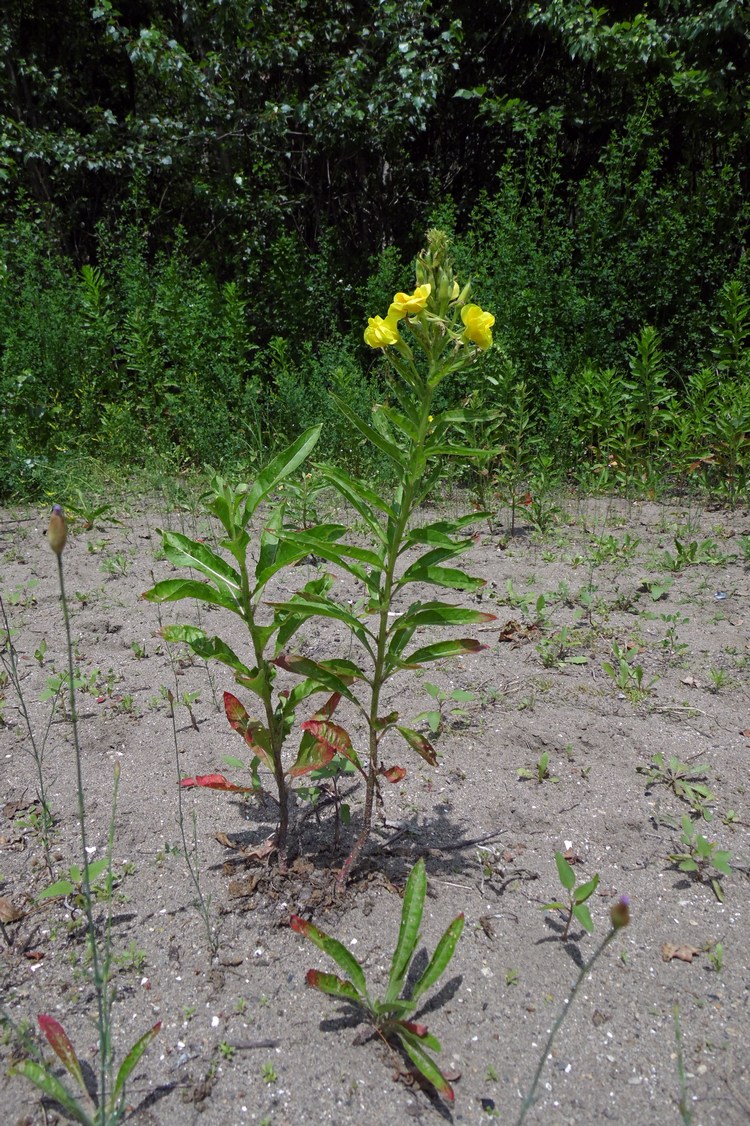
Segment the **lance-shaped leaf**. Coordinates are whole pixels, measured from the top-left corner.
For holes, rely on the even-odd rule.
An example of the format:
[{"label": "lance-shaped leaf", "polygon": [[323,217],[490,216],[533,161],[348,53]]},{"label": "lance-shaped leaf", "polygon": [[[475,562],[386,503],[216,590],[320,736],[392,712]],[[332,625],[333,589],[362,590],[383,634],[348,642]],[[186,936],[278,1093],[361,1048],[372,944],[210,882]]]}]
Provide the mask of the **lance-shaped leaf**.
[{"label": "lance-shaped leaf", "polygon": [[396,725],[396,728],[411,747],[426,761],[433,766],[437,766],[438,762],[435,750],[429,742],[423,735],[416,731],[400,725]]},{"label": "lance-shaped leaf", "polygon": [[161,530],[165,556],[174,566],[191,568],[203,574],[220,589],[230,591],[237,599],[241,595],[241,580],[237,571],[224,559],[205,544],[191,539],[177,532]]},{"label": "lance-shaped leaf", "polygon": [[409,567],[396,584],[399,588],[409,582],[423,582],[448,588],[472,591],[480,588],[485,585],[486,580],[472,577],[458,569],[436,566],[422,567],[419,563]]},{"label": "lance-shaped leaf", "polygon": [[218,660],[246,678],[253,678],[254,670],[249,669],[226,643],[218,636],[209,637],[204,630],[192,625],[165,625],[160,632],[161,637],[168,642],[188,644],[195,654],[205,660],[212,659]]},{"label": "lance-shaped leaf", "polygon": [[384,1000],[386,1006],[397,999],[402,990],[409,964],[413,956],[419,937],[419,933],[427,887],[427,880],[424,860],[420,858],[410,872],[404,892],[398,941],[392,960],[388,986]]},{"label": "lance-shaped leaf", "polygon": [[315,446],[319,437],[322,424],[318,424],[302,433],[289,447],[274,458],[259,474],[250,488],[242,504],[241,518],[243,525],[247,523],[259,505],[281,480],[293,473]]},{"label": "lance-shaped leaf", "polygon": [[340,621],[345,624],[354,635],[372,652],[371,641],[375,641],[373,633],[365,627],[361,621],[346,608],[325,597],[315,598],[298,597],[287,603],[270,602],[269,605],[279,611],[288,611],[293,614],[303,614],[307,617],[316,616],[329,618]]},{"label": "lance-shaped leaf", "polygon": [[140,596],[145,600],[157,603],[162,603],[192,598],[202,602],[218,605],[237,614],[242,614],[242,610],[239,604],[227,590],[218,590],[208,583],[190,579],[171,579],[158,582]]},{"label": "lance-shaped leaf", "polygon": [[247,793],[255,791],[252,786],[248,787],[239,785],[231,782],[223,775],[219,773],[213,773],[189,778],[185,778],[180,781],[180,785],[187,788],[196,787],[201,787],[230,792]]},{"label": "lance-shaped leaf", "polygon": [[385,535],[379,521],[373,511],[381,511],[387,516],[393,518],[394,514],[390,505],[374,490],[357,478],[355,478],[333,466],[325,465],[321,469],[325,477],[360,515],[379,539],[385,543]]},{"label": "lance-shaped leaf", "polygon": [[423,569],[438,566],[445,561],[468,551],[472,546],[472,540],[466,537],[456,540],[446,537],[446,542],[439,545],[424,554],[404,572],[403,578],[407,579],[412,568],[419,568]]},{"label": "lance-shaped leaf", "polygon": [[453,1102],[456,1097],[450,1084],[434,1061],[427,1053],[420,1042],[420,1038],[412,1034],[405,1025],[395,1027],[395,1031],[401,1041],[406,1052],[422,1076],[446,1099]]},{"label": "lance-shaped leaf", "polygon": [[555,853],[555,860],[559,878],[562,885],[566,890],[571,891],[575,885],[575,874],[571,866],[562,853],[558,852]]},{"label": "lance-shaped leaf", "polygon": [[454,519],[437,521],[410,530],[407,535],[407,539],[411,542],[430,542],[429,538],[422,539],[432,534],[441,535],[454,535],[473,524],[491,517],[492,513],[485,511],[476,511]]},{"label": "lance-shaped leaf", "polygon": [[486,623],[496,620],[496,615],[491,613],[468,609],[438,602],[429,602],[411,607],[398,618],[391,629],[398,629],[408,625],[416,627],[440,625],[461,625]]},{"label": "lance-shaped leaf", "polygon": [[57,1077],[43,1065],[29,1059],[24,1059],[11,1067],[11,1073],[16,1073],[22,1075],[46,1095],[57,1103],[76,1121],[86,1126],[93,1126],[93,1119]]},{"label": "lance-shaped leaf", "polygon": [[437,1052],[442,1050],[439,1042],[435,1036],[429,1032],[427,1026],[420,1022],[416,1022],[404,1020],[400,1023],[400,1027],[418,1038],[421,1044],[425,1047]]},{"label": "lance-shaped leaf", "polygon": [[53,1050],[66,1069],[85,1093],[87,1090],[80,1063],[74,1048],[67,1034],[61,1024],[55,1018],[41,1013],[38,1017],[39,1027]]},{"label": "lance-shaped leaf", "polygon": [[111,1107],[113,1110],[124,1095],[124,1089],[126,1081],[161,1028],[163,1022],[159,1021],[142,1035],[131,1048],[122,1062],[116,1077],[111,1102]]},{"label": "lance-shaped leaf", "polygon": [[415,984],[411,992],[411,997],[414,1002],[429,988],[438,981],[447,967],[453,955],[455,948],[464,928],[464,915],[460,914],[449,925],[439,942],[429,963],[424,972]]},{"label": "lance-shaped leaf", "polygon": [[296,915],[292,915],[290,925],[293,930],[312,942],[332,959],[344,972],[352,983],[359,996],[360,1002],[371,1008],[364,972],[358,961],[342,943],[320,930],[311,923]]},{"label": "lance-shaped leaf", "polygon": [[476,653],[488,647],[474,639],[453,639],[431,644],[414,651],[409,655],[403,658],[403,666],[408,667],[417,667],[423,663],[461,655],[467,653]]},{"label": "lance-shaped leaf", "polygon": [[356,697],[349,691],[348,684],[355,679],[367,680],[363,671],[351,662],[344,660],[317,662],[297,654],[282,653],[271,663],[283,669],[317,682],[323,689],[339,693],[347,699],[356,704]]},{"label": "lance-shaped leaf", "polygon": [[314,718],[301,724],[302,730],[311,734],[313,738],[322,744],[331,751],[331,758],[336,754],[340,754],[351,762],[361,771],[361,765],[358,757],[352,745],[350,736],[344,728],[327,719]]},{"label": "lance-shaped leaf", "polygon": [[258,721],[252,720],[241,702],[231,693],[225,691],[223,696],[225,712],[231,727],[242,735],[246,743],[250,748],[270,770],[274,770],[273,762],[268,749],[268,730]]},{"label": "lance-shaped leaf", "polygon": [[330,744],[316,739],[309,731],[305,731],[302,736],[297,757],[289,772],[290,777],[298,777],[327,765],[333,758],[335,753]]},{"label": "lance-shaped leaf", "polygon": [[328,995],[362,1005],[363,1001],[354,986],[336,975],[312,969],[306,972],[306,984]]},{"label": "lance-shaped leaf", "polygon": [[362,419],[352,409],[346,401],[335,393],[331,393],[331,397],[341,412],[364,437],[379,449],[400,468],[403,468],[404,456],[399,448]]},{"label": "lance-shaped leaf", "polygon": [[345,525],[336,524],[316,525],[314,531],[316,548],[311,547],[309,541],[303,541],[295,532],[291,534],[279,525],[279,537],[275,541],[268,533],[264,533],[261,542],[261,555],[256,570],[256,592],[260,590],[276,572],[314,553],[322,554],[322,545],[335,542],[347,530]]}]

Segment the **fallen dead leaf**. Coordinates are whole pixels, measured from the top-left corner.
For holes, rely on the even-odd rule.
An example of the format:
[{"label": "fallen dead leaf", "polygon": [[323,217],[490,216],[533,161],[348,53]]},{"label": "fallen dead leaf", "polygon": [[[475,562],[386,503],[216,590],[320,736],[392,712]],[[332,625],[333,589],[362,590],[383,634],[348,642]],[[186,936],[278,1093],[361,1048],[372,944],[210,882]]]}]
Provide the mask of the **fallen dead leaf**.
[{"label": "fallen dead leaf", "polygon": [[25,912],[14,906],[10,900],[6,897],[0,897],[0,921],[4,923],[9,923],[18,921],[24,917]]},{"label": "fallen dead leaf", "polygon": [[690,962],[702,952],[699,949],[687,944],[678,945],[671,943],[664,943],[661,948],[662,959],[667,962],[674,959]]}]

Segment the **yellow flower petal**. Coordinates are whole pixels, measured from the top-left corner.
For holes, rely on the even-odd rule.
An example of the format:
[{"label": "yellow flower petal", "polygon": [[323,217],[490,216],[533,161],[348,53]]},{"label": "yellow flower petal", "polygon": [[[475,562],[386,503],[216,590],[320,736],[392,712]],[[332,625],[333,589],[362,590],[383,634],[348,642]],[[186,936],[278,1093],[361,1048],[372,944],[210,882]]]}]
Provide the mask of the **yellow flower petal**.
[{"label": "yellow flower petal", "polygon": [[400,292],[395,295],[389,310],[389,317],[394,316],[398,319],[408,316],[416,315],[424,309],[431,291],[431,284],[424,284],[417,287],[412,295]]},{"label": "yellow flower petal", "polygon": [[491,330],[496,318],[490,313],[484,311],[477,305],[471,304],[462,308],[461,317],[465,327],[463,338],[474,344],[481,350],[487,350],[492,344],[492,334]]},{"label": "yellow flower petal", "polygon": [[368,325],[364,333],[364,340],[371,348],[380,348],[395,344],[400,340],[397,325],[390,316],[386,319],[377,316],[368,320]]}]

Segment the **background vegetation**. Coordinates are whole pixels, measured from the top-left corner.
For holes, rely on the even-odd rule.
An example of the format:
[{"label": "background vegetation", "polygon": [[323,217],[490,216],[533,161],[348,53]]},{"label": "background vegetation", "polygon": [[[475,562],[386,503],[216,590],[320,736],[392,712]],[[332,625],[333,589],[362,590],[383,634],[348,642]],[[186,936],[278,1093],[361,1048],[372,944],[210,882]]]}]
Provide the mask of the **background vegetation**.
[{"label": "background vegetation", "polygon": [[496,341],[484,387],[462,390],[502,414],[480,439],[488,445],[487,479],[516,491],[554,470],[590,485],[653,488],[685,474],[734,501],[746,495],[750,473],[750,286],[747,261],[750,64],[750,12],[742,0],[634,0],[596,7],[584,0],[480,0],[435,4],[409,0],[181,0],[106,1],[7,0],[0,15],[0,406],[6,439],[0,458],[4,494],[32,492],[55,465],[88,455],[114,463],[233,467],[263,458],[312,423],[324,420],[323,453],[372,473],[328,405],[327,391],[337,389],[364,414],[381,392],[378,358],[361,343],[365,317],[385,310],[394,291],[409,285],[412,259],[432,223],[452,232],[458,272],[473,277],[478,300],[497,315]]}]

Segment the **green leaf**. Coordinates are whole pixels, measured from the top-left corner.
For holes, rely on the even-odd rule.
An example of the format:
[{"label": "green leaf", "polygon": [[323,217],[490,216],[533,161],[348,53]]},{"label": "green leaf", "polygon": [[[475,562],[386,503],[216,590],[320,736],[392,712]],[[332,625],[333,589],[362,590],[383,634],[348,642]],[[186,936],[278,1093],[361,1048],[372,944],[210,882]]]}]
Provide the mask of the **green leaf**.
[{"label": "green leaf", "polygon": [[160,632],[165,641],[188,644],[195,654],[205,660],[214,659],[226,665],[247,678],[252,678],[253,670],[249,669],[237,656],[231,648],[218,636],[208,637],[204,630],[191,625],[169,625],[162,627]]},{"label": "green leaf", "polygon": [[69,1115],[84,1126],[93,1126],[93,1120],[86,1112],[75,1097],[70,1093],[56,1076],[44,1066],[30,1059],[26,1059],[13,1066],[11,1071],[23,1076],[50,1098],[60,1105]]},{"label": "green leaf", "polygon": [[389,982],[383,1003],[388,1004],[397,999],[403,987],[407,970],[419,938],[419,927],[421,922],[427,886],[427,879],[424,861],[421,857],[411,870],[405,887],[398,941],[392,960]]},{"label": "green leaf", "polygon": [[238,599],[241,592],[241,580],[239,575],[229,563],[210,549],[207,545],[190,539],[179,533],[161,530],[164,552],[167,558],[174,566],[191,568],[203,574],[221,590],[229,591]]},{"label": "green leaf", "polygon": [[448,641],[438,642],[416,650],[401,660],[405,667],[413,667],[428,662],[461,655],[468,653],[475,653],[483,650],[487,647],[474,639],[453,639]]},{"label": "green leaf", "polygon": [[128,1078],[161,1028],[163,1023],[159,1021],[142,1035],[131,1048],[119,1067],[116,1078],[110,1103],[111,1108],[114,1109],[124,1093],[125,1084]]},{"label": "green leaf", "polygon": [[438,762],[435,750],[426,738],[418,732],[414,730],[400,725],[396,725],[396,729],[413,749],[432,766],[437,766]]},{"label": "green leaf", "polygon": [[141,597],[145,600],[157,603],[176,601],[188,598],[193,598],[200,601],[221,606],[242,616],[242,609],[238,602],[227,592],[219,590],[206,583],[190,579],[171,579],[158,582],[149,590],[143,593]]},{"label": "green leaf", "polygon": [[726,850],[716,850],[711,859],[713,866],[719,871],[728,876],[732,874],[732,869],[730,863],[731,853]]},{"label": "green leaf", "polygon": [[386,542],[385,534],[380,523],[374,515],[373,509],[380,511],[393,520],[395,515],[391,506],[374,490],[360,480],[331,465],[320,466],[324,477],[334,485],[337,490],[360,515],[379,539],[384,543]]},{"label": "green leaf", "polygon": [[388,440],[356,414],[344,399],[332,392],[331,397],[341,412],[364,437],[384,453],[400,469],[405,468],[405,458],[398,446]]},{"label": "green leaf", "polygon": [[556,852],[555,857],[559,878],[562,885],[567,891],[571,891],[575,885],[575,874],[571,866],[561,852]]},{"label": "green leaf", "polygon": [[450,924],[441,938],[429,963],[423,974],[416,983],[411,993],[412,1000],[416,1001],[426,990],[436,983],[447,967],[453,955],[455,948],[464,928],[464,915],[460,914]]},{"label": "green leaf", "polygon": [[317,662],[296,654],[282,653],[271,663],[285,670],[307,678],[318,683],[324,690],[341,693],[345,698],[356,704],[357,700],[348,687],[348,683],[353,679],[367,680],[363,671],[351,662],[344,660]]},{"label": "green leaf", "polygon": [[409,582],[422,582],[449,588],[471,591],[479,589],[485,585],[486,580],[473,578],[458,569],[435,566],[423,567],[418,563],[409,567],[397,582],[397,588]]},{"label": "green leaf", "polygon": [[586,930],[589,933],[593,932],[594,926],[588,907],[584,904],[577,903],[572,908],[572,914]]},{"label": "green leaf", "polygon": [[407,625],[417,627],[440,625],[461,625],[487,623],[496,619],[496,615],[437,602],[430,602],[422,604],[417,603],[398,617],[392,627],[392,631],[403,628]]},{"label": "green leaf", "polygon": [[337,998],[350,1001],[363,1006],[363,999],[351,983],[331,973],[327,973],[311,968],[306,975],[306,984],[310,987]]},{"label": "green leaf", "polygon": [[291,928],[297,933],[301,934],[329,956],[344,972],[353,984],[361,1000],[365,1000],[367,1007],[371,1007],[364,973],[358,961],[342,943],[320,930],[312,923],[293,914],[290,921]]},{"label": "green leaf", "polygon": [[396,1027],[395,1031],[402,1043],[406,1052],[418,1070],[435,1088],[443,1097],[452,1102],[455,1097],[453,1090],[437,1065],[423,1048],[418,1037],[408,1031],[402,1024]]},{"label": "green leaf", "polygon": [[297,757],[289,772],[290,777],[298,777],[327,765],[333,758],[335,753],[330,744],[316,739],[310,731],[305,731],[302,736]]},{"label": "green leaf", "polygon": [[40,892],[37,897],[37,901],[47,898],[51,898],[69,895],[76,891],[75,885],[69,880],[62,879],[57,881]]},{"label": "green leaf", "polygon": [[259,505],[281,480],[293,473],[316,445],[323,425],[319,424],[302,433],[290,446],[271,461],[258,476],[250,488],[242,505],[242,523],[246,525]]},{"label": "green leaf", "polygon": [[576,888],[575,889],[573,895],[575,903],[580,904],[586,901],[595,891],[599,883],[599,876],[597,872],[592,879]]}]

